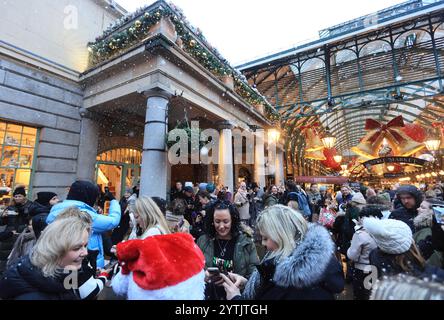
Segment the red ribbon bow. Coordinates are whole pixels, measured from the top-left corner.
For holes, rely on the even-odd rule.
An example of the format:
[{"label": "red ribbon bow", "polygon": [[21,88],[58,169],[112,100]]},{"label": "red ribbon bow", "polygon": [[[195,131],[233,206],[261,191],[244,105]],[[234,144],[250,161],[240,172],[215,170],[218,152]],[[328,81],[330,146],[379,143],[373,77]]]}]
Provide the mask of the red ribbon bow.
[{"label": "red ribbon bow", "polygon": [[378,140],[381,134],[387,133],[391,134],[394,139],[399,143],[403,142],[404,138],[397,132],[398,129],[404,127],[404,124],[402,116],[398,116],[390,121],[386,124],[382,124],[376,120],[370,119],[366,120],[365,130],[378,130],[369,139],[369,143],[373,143]]}]

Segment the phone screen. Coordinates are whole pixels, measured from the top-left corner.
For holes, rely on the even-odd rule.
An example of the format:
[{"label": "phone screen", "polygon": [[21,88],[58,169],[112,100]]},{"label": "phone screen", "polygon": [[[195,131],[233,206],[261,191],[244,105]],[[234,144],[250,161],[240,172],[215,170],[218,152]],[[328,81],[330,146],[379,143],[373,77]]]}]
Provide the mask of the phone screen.
[{"label": "phone screen", "polygon": [[444,224],[444,206],[432,206],[435,217],[438,224]]}]

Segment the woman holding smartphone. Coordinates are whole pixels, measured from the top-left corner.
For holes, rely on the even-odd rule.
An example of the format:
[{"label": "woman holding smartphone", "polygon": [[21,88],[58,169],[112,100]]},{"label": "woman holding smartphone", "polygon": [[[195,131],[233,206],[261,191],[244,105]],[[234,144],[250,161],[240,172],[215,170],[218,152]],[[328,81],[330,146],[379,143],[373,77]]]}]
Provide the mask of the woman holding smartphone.
[{"label": "woman holding smartphone", "polygon": [[444,201],[436,199],[427,199],[423,201],[418,209],[418,215],[414,219],[415,233],[413,237],[422,255],[426,260],[426,264],[442,268],[443,254],[434,248],[431,241],[432,237],[432,228],[435,220],[436,223],[441,222],[440,216],[434,219],[434,211],[437,212],[441,206],[444,211]]},{"label": "woman holding smartphone", "polygon": [[251,237],[241,231],[239,214],[235,206],[225,201],[218,201],[206,211],[207,216],[205,220],[205,233],[197,240],[197,244],[204,254],[207,271],[205,280],[207,284],[206,295],[206,300],[219,300],[226,299],[226,295],[222,285],[223,281],[219,274],[223,273],[234,272],[247,278],[251,275],[259,261],[254,243]]},{"label": "woman holding smartphone", "polygon": [[[268,252],[257,269],[248,280],[238,274],[232,273],[227,276],[222,275],[228,299],[265,300],[319,300],[334,299],[336,294],[341,292],[344,287],[344,277],[341,267],[334,254],[335,246],[328,231],[323,227],[317,224],[309,224],[301,214],[284,205],[277,205],[266,209],[259,215],[257,225],[262,238],[262,244],[267,248]],[[241,289],[245,287],[241,296]]]}]

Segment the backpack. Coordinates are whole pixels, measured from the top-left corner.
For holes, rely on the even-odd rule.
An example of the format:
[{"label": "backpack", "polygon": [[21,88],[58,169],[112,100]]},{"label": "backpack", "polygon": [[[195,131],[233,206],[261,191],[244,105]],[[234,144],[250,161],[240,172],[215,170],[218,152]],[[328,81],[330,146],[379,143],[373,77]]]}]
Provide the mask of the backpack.
[{"label": "backpack", "polygon": [[321,208],[318,222],[322,225],[327,228],[333,228],[334,223],[336,218],[336,214],[334,210],[325,208]]}]

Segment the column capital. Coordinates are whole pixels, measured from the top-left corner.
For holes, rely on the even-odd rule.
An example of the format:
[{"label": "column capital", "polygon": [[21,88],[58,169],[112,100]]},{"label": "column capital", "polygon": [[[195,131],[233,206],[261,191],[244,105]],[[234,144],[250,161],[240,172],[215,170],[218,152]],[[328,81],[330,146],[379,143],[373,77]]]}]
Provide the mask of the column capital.
[{"label": "column capital", "polygon": [[248,125],[253,132],[255,132],[259,130],[264,130],[264,128],[260,126],[256,125]]},{"label": "column capital", "polygon": [[218,127],[220,130],[227,129],[233,129],[234,127],[233,123],[228,120],[224,120],[216,123]]},{"label": "column capital", "polygon": [[145,88],[140,88],[137,92],[148,98],[154,97],[158,97],[163,98],[169,101],[174,94],[170,91],[170,88],[164,85],[160,84],[155,84],[157,85],[147,87]]}]

